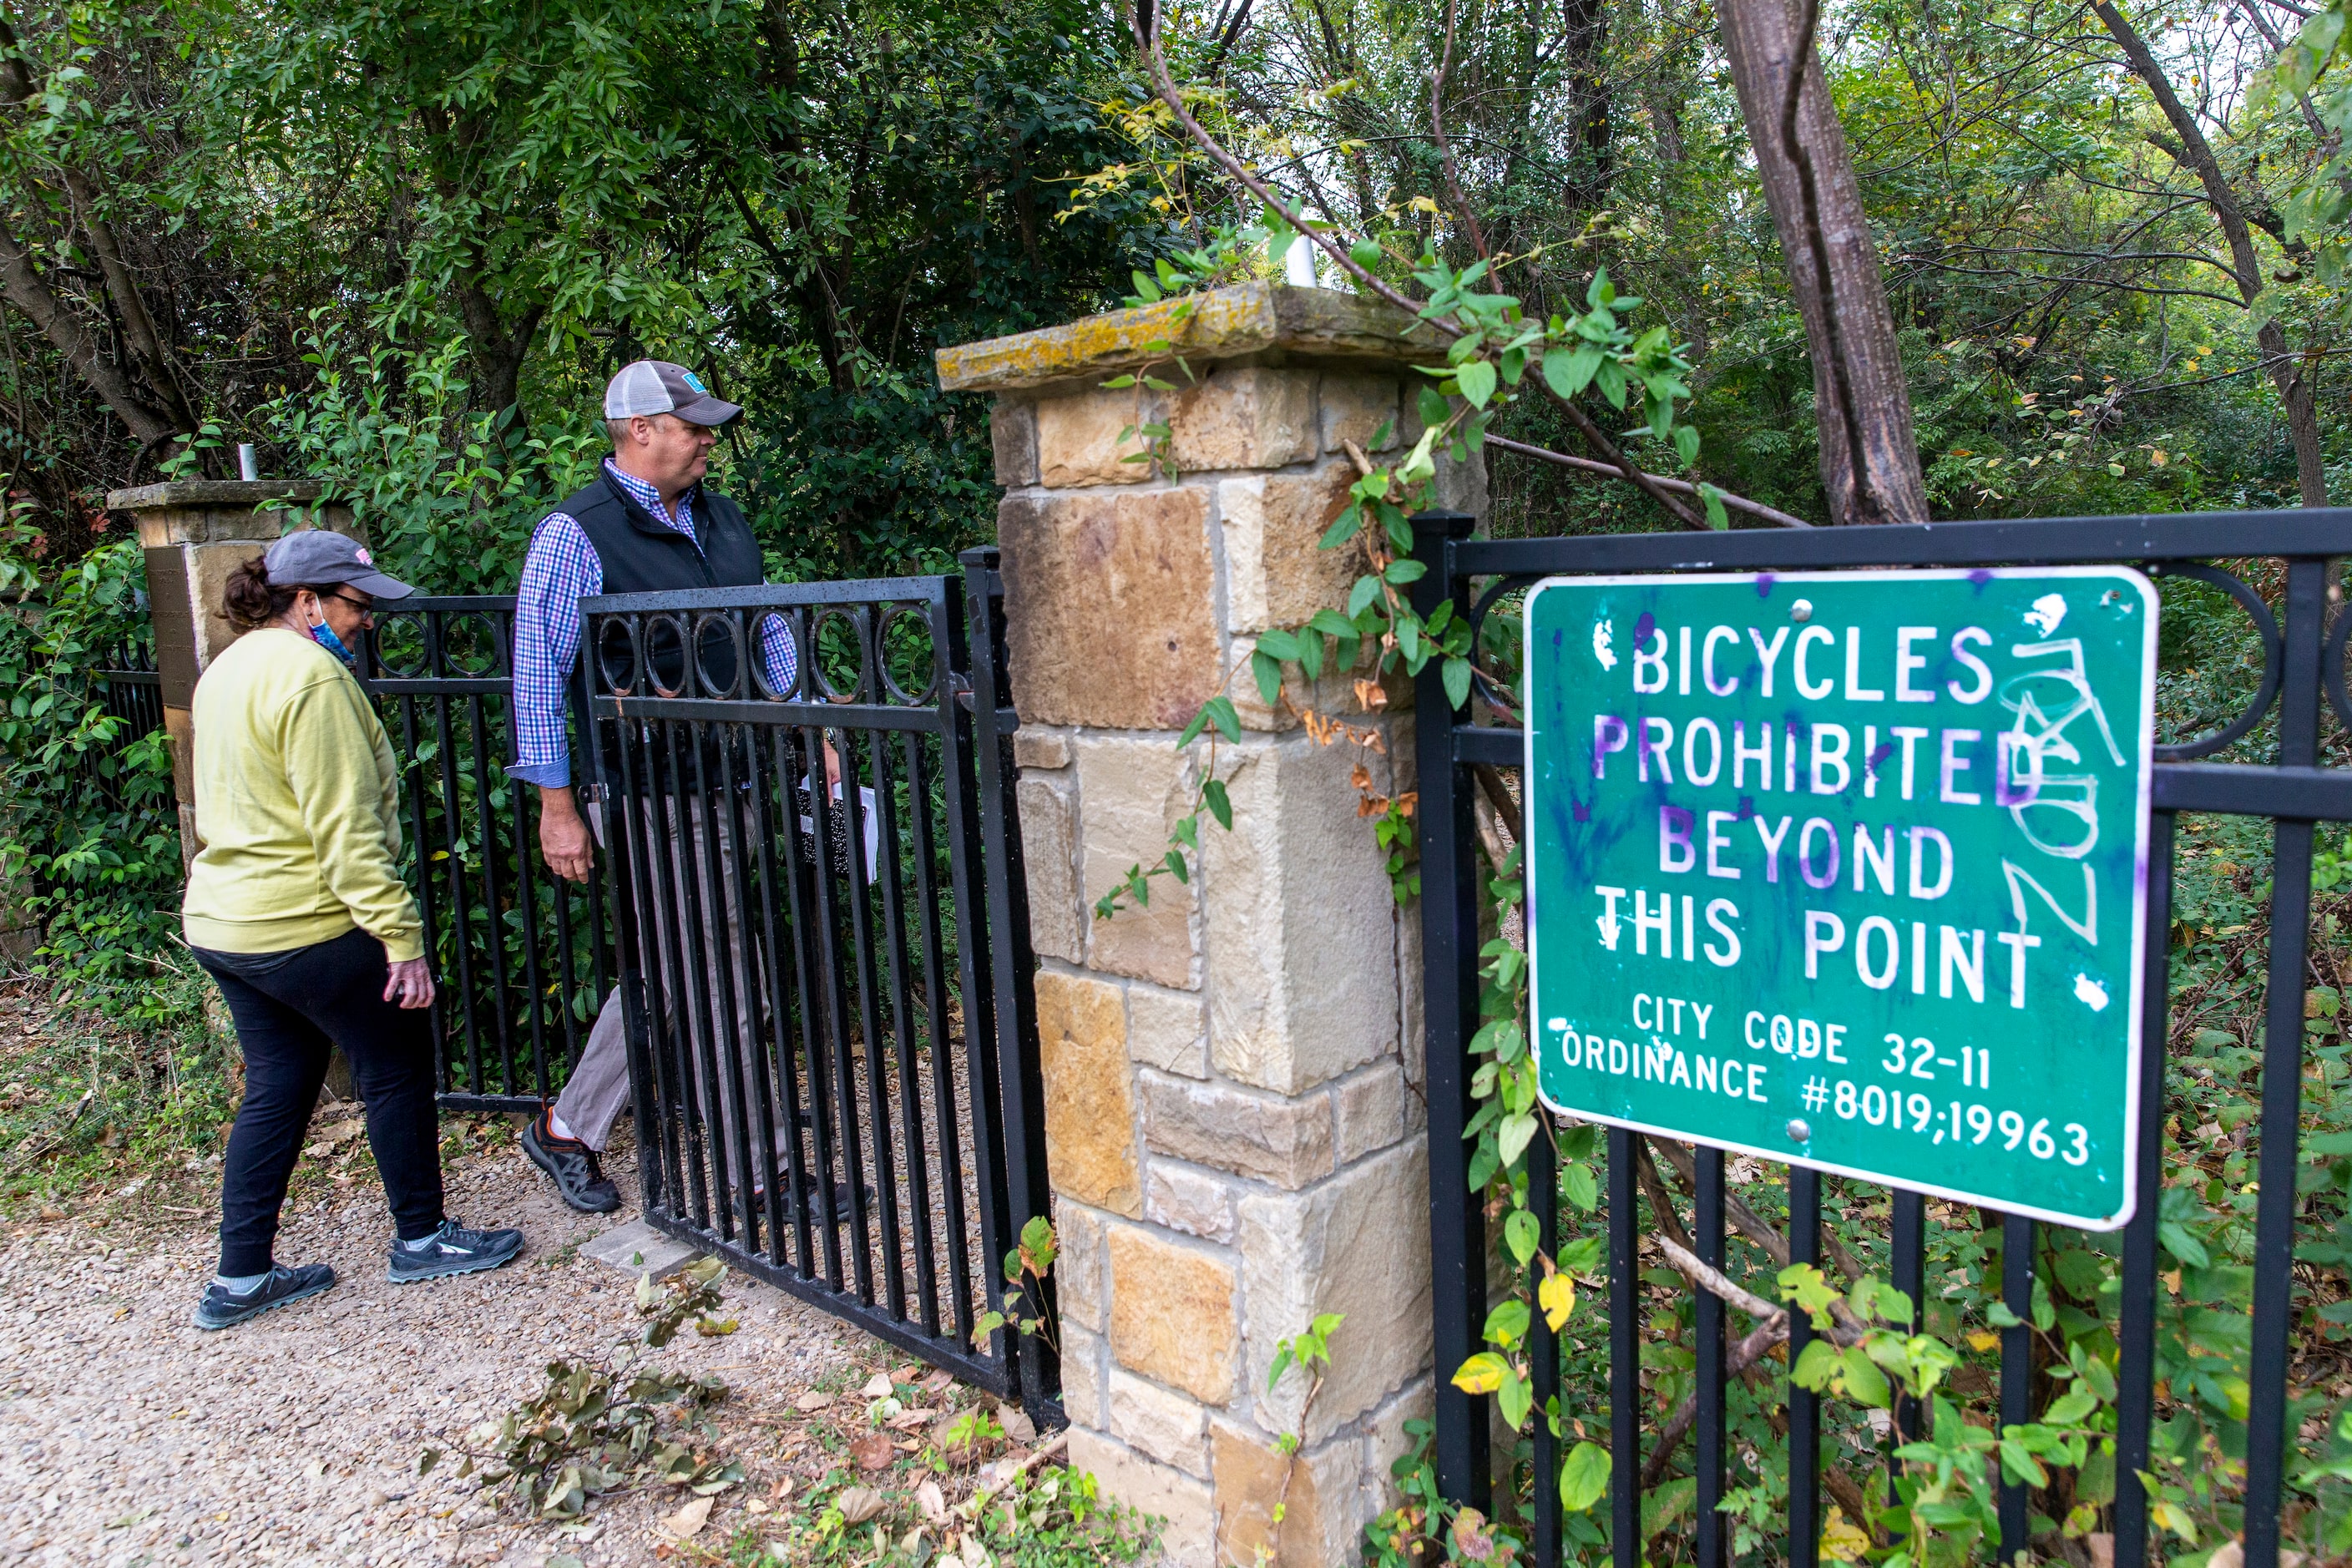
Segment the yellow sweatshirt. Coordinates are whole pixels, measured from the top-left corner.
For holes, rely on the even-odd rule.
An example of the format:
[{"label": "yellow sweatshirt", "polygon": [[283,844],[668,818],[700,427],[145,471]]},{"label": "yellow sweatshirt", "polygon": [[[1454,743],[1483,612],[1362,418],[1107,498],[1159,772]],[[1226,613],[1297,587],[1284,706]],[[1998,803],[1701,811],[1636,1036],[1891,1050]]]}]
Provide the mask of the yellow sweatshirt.
[{"label": "yellow sweatshirt", "polygon": [[354,679],[339,660],[309,638],[276,626],[247,633],[220,655],[204,673],[194,693],[195,825],[203,847],[191,868],[182,912],[190,945],[229,952],[274,952],[333,940],[358,926],[383,942],[393,963],[422,956],[422,921],[415,900],[394,869],[401,842],[395,764],[388,737]]}]

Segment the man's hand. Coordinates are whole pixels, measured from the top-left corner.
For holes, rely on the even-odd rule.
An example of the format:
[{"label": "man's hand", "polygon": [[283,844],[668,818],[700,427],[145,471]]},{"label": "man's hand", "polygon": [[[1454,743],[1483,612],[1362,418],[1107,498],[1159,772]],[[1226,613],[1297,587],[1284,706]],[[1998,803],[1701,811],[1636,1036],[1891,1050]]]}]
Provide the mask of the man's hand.
[{"label": "man's hand", "polygon": [[541,786],[540,838],[543,858],[551,872],[568,880],[582,883],[588,881],[593,862],[591,835],[569,787]]},{"label": "man's hand", "polygon": [[388,963],[388,983],[383,1000],[395,1003],[404,1009],[419,1009],[430,1006],[435,999],[436,987],[426,958]]}]

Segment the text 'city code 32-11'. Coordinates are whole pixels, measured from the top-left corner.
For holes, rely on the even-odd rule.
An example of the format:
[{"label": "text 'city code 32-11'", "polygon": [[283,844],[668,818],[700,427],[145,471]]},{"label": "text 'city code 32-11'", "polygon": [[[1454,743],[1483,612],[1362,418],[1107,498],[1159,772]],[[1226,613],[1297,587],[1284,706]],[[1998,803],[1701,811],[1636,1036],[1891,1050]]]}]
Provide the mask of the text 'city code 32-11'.
[{"label": "text 'city code 32-11'", "polygon": [[1811,1164],[2092,1229],[2121,1226],[2133,1205],[2127,1145],[2137,1081],[2157,595],[2136,571],[2102,567],[1548,579],[1529,591],[1526,607],[1531,1038],[1543,1100],[1559,1111]]}]

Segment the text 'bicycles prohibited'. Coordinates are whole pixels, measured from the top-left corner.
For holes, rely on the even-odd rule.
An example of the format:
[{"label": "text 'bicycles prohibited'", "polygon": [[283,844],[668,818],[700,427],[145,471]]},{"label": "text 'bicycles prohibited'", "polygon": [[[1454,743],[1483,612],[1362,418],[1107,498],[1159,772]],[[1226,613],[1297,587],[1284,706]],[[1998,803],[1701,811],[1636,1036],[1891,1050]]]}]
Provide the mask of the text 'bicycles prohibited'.
[{"label": "text 'bicycles prohibited'", "polygon": [[1530,1033],[1544,1101],[1578,1116],[1755,1152],[2096,1230],[2123,1225],[2134,1204],[2128,1142],[2137,1093],[2157,596],[2137,572],[2100,567],[1546,579],[1526,601]]}]

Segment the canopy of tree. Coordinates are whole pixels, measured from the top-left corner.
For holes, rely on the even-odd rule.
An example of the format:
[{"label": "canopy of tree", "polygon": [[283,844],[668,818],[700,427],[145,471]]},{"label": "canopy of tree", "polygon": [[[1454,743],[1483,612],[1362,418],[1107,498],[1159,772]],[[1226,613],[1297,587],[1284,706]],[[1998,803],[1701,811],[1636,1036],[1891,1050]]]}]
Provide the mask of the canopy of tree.
[{"label": "canopy of tree", "polygon": [[[173,471],[230,475],[234,442],[259,442],[267,473],[322,476],[357,500],[404,568],[443,591],[505,586],[531,520],[601,449],[594,395],[612,369],[642,353],[682,360],[751,409],[723,458],[781,575],[933,567],[992,528],[984,409],[935,390],[931,349],[1115,305],[1133,270],[1252,221],[1260,209],[1155,99],[1126,16],[1075,0],[720,0],[689,8],[626,0],[80,0],[0,15],[0,441],[18,548],[70,558],[104,528],[103,490]],[[1814,521],[2187,509],[2352,500],[2344,369],[2347,92],[2342,1],[2205,0],[2185,8],[2100,0],[1229,0],[1157,19],[1187,104],[1260,178],[1402,281],[1426,245],[1458,265],[1485,251],[1532,317],[1578,309],[1598,268],[1685,349],[1701,444],[1690,476]],[[1519,532],[1661,524],[1652,499],[1516,453],[1496,454],[1496,526]],[[1496,433],[1564,453],[1582,450],[1565,408],[1524,401]],[[1643,467],[1682,472],[1678,451],[1629,437]]]}]

